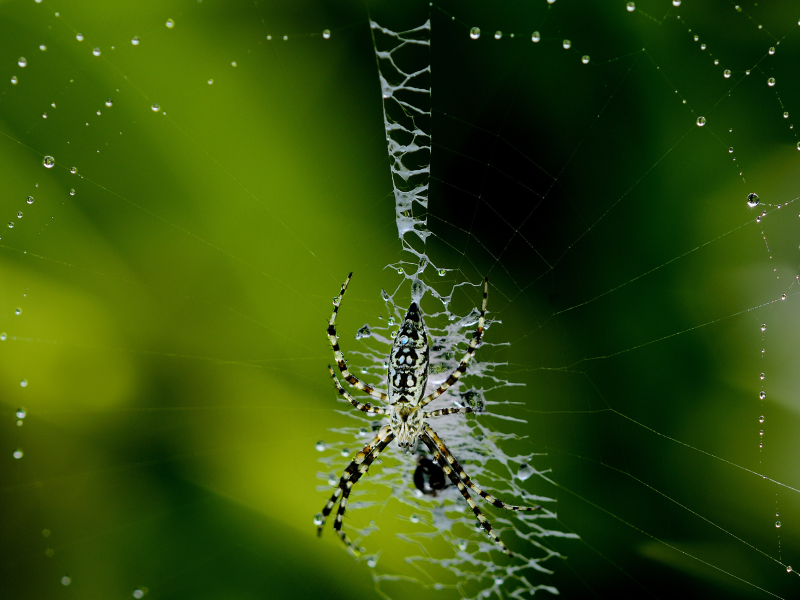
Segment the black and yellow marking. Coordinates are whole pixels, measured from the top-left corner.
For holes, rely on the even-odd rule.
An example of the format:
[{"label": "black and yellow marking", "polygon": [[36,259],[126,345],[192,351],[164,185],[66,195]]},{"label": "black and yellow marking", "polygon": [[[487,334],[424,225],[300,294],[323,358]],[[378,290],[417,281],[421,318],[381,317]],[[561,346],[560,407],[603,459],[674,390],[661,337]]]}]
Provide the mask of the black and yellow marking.
[{"label": "black and yellow marking", "polygon": [[441,409],[433,411],[427,412],[429,411],[424,412],[424,418],[429,418],[449,415],[454,414],[465,414],[476,413],[477,411],[471,407],[464,407],[462,408],[451,408]]},{"label": "black and yellow marking", "polygon": [[338,501],[339,506],[333,527],[342,540],[355,554],[360,553],[341,529],[347,501],[352,487],[368,470],[370,465],[394,438],[391,428],[387,425],[379,430],[378,434],[359,451],[354,459],[344,471],[334,492],[322,510],[322,522],[318,526],[317,535],[321,536],[325,521]]},{"label": "black and yellow marking", "polygon": [[481,340],[484,331],[485,317],[488,295],[488,277],[484,277],[484,291],[480,315],[478,323],[478,327],[473,336],[466,353],[459,365],[446,381],[433,392],[421,400],[419,405],[423,407],[438,397],[457,382],[460,377],[466,372],[468,366],[474,355],[475,351]]},{"label": "black and yellow marking", "polygon": [[443,441],[429,425],[425,424],[422,439],[452,482],[457,487],[476,516],[480,524],[496,542],[507,554],[512,555],[510,551],[494,532],[490,524],[477,506],[467,490],[467,486],[478,494],[486,501],[499,508],[518,511],[529,511],[540,510],[542,506],[526,507],[507,504],[485,492],[472,481],[459,463],[446,446]]},{"label": "black and yellow marking", "polygon": [[342,285],[340,293],[335,303],[332,315],[328,326],[327,333],[338,367],[342,374],[343,378],[355,387],[375,398],[385,402],[388,401],[388,395],[367,384],[363,383],[348,371],[343,353],[340,348],[336,337],[335,320],[344,295],[353,274],[352,271],[348,276],[346,282]]},{"label": "black and yellow marking", "polygon": [[336,377],[334,371],[330,365],[328,365],[329,371],[333,380],[334,384],[337,389],[339,394],[345,397],[355,408],[364,412],[372,412],[376,414],[388,414],[387,410],[383,408],[374,406],[370,402],[362,403],[357,400],[345,390]]}]

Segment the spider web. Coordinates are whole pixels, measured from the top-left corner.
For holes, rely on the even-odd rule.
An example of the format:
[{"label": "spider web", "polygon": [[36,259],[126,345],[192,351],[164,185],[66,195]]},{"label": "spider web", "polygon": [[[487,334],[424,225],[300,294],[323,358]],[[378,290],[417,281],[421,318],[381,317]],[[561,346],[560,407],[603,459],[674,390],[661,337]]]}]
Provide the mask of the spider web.
[{"label": "spider web", "polygon": [[[466,315],[457,315],[449,309],[455,293],[473,288],[467,283],[427,282],[429,274],[445,279],[449,270],[430,262],[424,245],[431,233],[427,226],[428,192],[430,176],[430,22],[406,32],[394,32],[370,20],[377,61],[394,194],[397,229],[404,252],[412,258],[389,265],[403,279],[392,294],[382,291],[388,318],[380,317],[378,325],[366,323],[355,333],[356,340],[378,342],[351,354],[358,358],[351,362],[362,365],[362,374],[386,389],[387,358],[397,326],[404,320],[405,308],[394,303],[395,296],[406,296],[406,282],[414,300],[423,306],[432,341],[430,390],[440,385],[458,365],[465,351],[465,341],[477,325],[480,312],[475,307]],[[538,582],[539,576],[552,573],[546,565],[560,555],[542,543],[548,537],[577,537],[548,527],[555,513],[492,517],[501,532],[505,529],[527,543],[520,559],[496,561],[499,548],[480,528],[471,513],[464,515],[464,500],[453,485],[430,499],[413,482],[418,457],[406,454],[370,474],[371,483],[388,489],[392,498],[403,505],[399,514],[421,530],[397,535],[416,551],[404,559],[425,575],[426,585],[436,590],[455,588],[461,597],[485,597],[505,591],[515,597],[543,590],[558,594],[556,588]],[[522,419],[505,416],[501,408],[508,401],[491,401],[514,383],[508,381],[507,343],[488,343],[486,335],[480,354],[495,352],[496,360],[474,359],[458,386],[433,401],[431,409],[471,406],[482,414],[481,420],[438,419],[430,423],[469,467],[471,476],[502,496],[524,505],[552,504],[553,499],[527,492],[525,480],[548,472],[547,466],[536,468],[540,458],[532,453],[510,456],[503,450],[506,441],[519,438],[485,422],[492,417],[525,423]],[[333,469],[349,451],[347,440],[368,437],[381,424],[373,419],[370,426],[333,429],[346,437],[332,446],[333,452],[320,458],[330,472],[317,475],[328,483],[318,491],[329,490],[339,479]],[[414,580],[409,576],[377,571],[374,577],[379,593],[386,595],[387,582]],[[369,535],[380,527],[371,519],[369,527],[357,531],[359,543],[370,544]],[[367,553],[362,559],[375,570],[381,553]],[[349,510],[376,506],[374,501],[348,503]],[[443,553],[430,543],[442,537],[449,547]],[[486,332],[496,321],[489,317]],[[343,410],[360,421],[365,418]],[[404,516],[406,506],[414,512]],[[477,298],[480,286],[473,289]]]},{"label": "spider web", "polygon": [[[310,597],[519,597],[546,591],[581,597],[795,597],[798,546],[797,399],[798,183],[797,179],[800,28],[794,4],[673,2],[587,3],[542,0],[498,6],[444,2],[398,7],[193,1],[120,5],[19,0],[0,7],[0,142],[6,227],[0,238],[0,451],[4,541],[0,593],[4,597]],[[328,527],[320,542],[311,521],[373,422],[340,405],[325,370],[332,356],[323,334],[334,297],[349,270],[355,272],[336,324],[355,374],[379,385],[392,330],[415,294],[437,343],[434,386],[457,364],[472,332],[484,274],[490,278],[487,333],[467,376],[438,406],[472,402],[485,408],[480,416],[436,418],[432,424],[477,483],[504,500],[544,504],[541,515],[509,514],[481,507],[519,557],[509,560],[472,526],[475,521],[454,489],[419,498],[411,482],[416,460],[390,447],[355,488],[344,526],[367,552],[355,561]]]}]

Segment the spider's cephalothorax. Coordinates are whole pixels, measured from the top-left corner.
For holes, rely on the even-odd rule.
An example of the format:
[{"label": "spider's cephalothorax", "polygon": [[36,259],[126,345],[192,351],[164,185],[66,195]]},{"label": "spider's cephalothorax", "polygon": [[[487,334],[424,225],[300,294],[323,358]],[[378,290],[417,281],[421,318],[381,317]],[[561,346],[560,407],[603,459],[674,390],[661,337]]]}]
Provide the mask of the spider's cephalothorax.
[{"label": "spider's cephalothorax", "polygon": [[388,373],[388,399],[390,403],[390,425],[393,433],[398,441],[398,445],[406,450],[416,448],[416,441],[422,432],[423,420],[423,412],[419,405],[425,390],[428,376],[429,350],[428,338],[421,315],[416,303],[412,303],[401,327],[394,340],[390,354]]},{"label": "spider's cephalothorax", "polygon": [[405,450],[415,449],[418,438],[426,445],[443,472],[458,489],[475,515],[480,525],[506,553],[511,554],[509,550],[501,541],[468,492],[469,488],[496,507],[518,511],[539,510],[541,506],[525,507],[506,504],[485,492],[472,481],[435,431],[426,423],[426,419],[453,414],[475,413],[473,407],[449,408],[424,412],[424,407],[456,383],[465,372],[480,342],[484,330],[486,306],[488,294],[488,278],[484,280],[483,300],[477,329],[461,362],[445,382],[430,394],[424,396],[428,375],[429,343],[419,307],[413,302],[393,343],[389,358],[388,383],[388,394],[360,381],[348,371],[344,356],[338,344],[335,321],[340,306],[351,277],[351,273],[334,302],[334,310],[328,325],[328,337],[339,369],[344,379],[352,386],[389,405],[388,407],[376,407],[369,402],[361,403],[346,391],[339,382],[330,366],[329,370],[338,392],[356,408],[364,412],[389,416],[390,423],[381,427],[374,439],[367,443],[345,470],[335,491],[316,520],[320,536],[326,519],[338,501],[339,507],[333,526],[341,538],[354,553],[358,551],[341,528],[346,505],[352,487],[393,439],[397,438],[398,445]]}]

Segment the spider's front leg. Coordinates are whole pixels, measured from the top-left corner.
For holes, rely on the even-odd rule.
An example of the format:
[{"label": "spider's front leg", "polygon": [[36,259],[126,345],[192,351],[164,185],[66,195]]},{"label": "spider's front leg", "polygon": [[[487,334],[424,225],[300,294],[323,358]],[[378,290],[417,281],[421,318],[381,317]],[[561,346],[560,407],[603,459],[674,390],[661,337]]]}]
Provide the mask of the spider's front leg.
[{"label": "spider's front leg", "polygon": [[508,555],[513,556],[511,552],[494,531],[491,525],[465,488],[470,487],[487,501],[500,508],[518,511],[528,511],[539,510],[542,506],[528,507],[523,507],[507,504],[485,492],[472,481],[438,435],[425,423],[425,430],[421,438],[428,447],[435,458],[453,484],[457,487],[467,503],[474,513],[480,525]]},{"label": "spider's front leg", "polygon": [[354,552],[358,552],[341,528],[346,505],[352,487],[368,470],[370,465],[394,438],[390,426],[386,425],[380,429],[376,437],[367,443],[345,470],[336,489],[318,517],[318,536],[321,536],[326,519],[331,512],[337,501],[342,497],[334,524],[334,529],[346,545]]},{"label": "spider's front leg", "polygon": [[343,353],[339,347],[335,325],[335,320],[344,295],[353,273],[351,271],[346,281],[341,287],[340,293],[334,304],[333,312],[329,322],[327,333],[331,346],[333,350],[335,359],[344,379],[353,386],[375,398],[385,402],[388,400],[388,396],[370,385],[362,382],[348,371]]}]

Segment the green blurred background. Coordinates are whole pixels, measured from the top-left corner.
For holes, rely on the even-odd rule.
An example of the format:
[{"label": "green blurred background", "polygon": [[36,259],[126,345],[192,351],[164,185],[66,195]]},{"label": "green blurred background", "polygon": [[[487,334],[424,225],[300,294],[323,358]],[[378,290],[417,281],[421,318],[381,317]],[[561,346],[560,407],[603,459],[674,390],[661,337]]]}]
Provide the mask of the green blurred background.
[{"label": "green blurred background", "polygon": [[[354,562],[330,529],[318,540],[312,521],[328,494],[318,492],[316,442],[350,421],[338,414],[326,367],[332,357],[324,333],[333,297],[349,270],[356,272],[339,322],[343,348],[356,350],[355,330],[384,311],[379,292],[402,282],[386,265],[404,258],[398,241],[370,17],[395,30],[432,20],[432,167],[429,254],[452,284],[490,277],[494,341],[508,342],[509,379],[526,385],[507,389],[502,398],[522,403],[502,410],[528,425],[497,421],[499,430],[520,434],[525,451],[545,453],[555,487],[533,477],[530,491],[558,499],[559,527],[582,539],[542,541],[563,554],[539,580],[569,597],[752,597],[797,595],[798,581],[783,565],[800,562],[799,493],[744,469],[798,489],[798,272],[800,155],[793,119],[800,114],[800,30],[794,3],[637,2],[632,12],[621,2],[410,3],[213,1],[59,3],[24,0],[0,3],[0,165],[4,227],[0,247],[0,466],[2,505],[2,598],[125,598],[145,587],[149,598],[378,598],[367,565]],[[382,572],[411,574],[392,542],[402,526],[384,516]],[[391,588],[391,597],[456,596],[403,581]],[[756,191],[770,213],[758,224],[744,200]],[[462,288],[453,302],[463,312],[476,303],[473,288]]]}]

